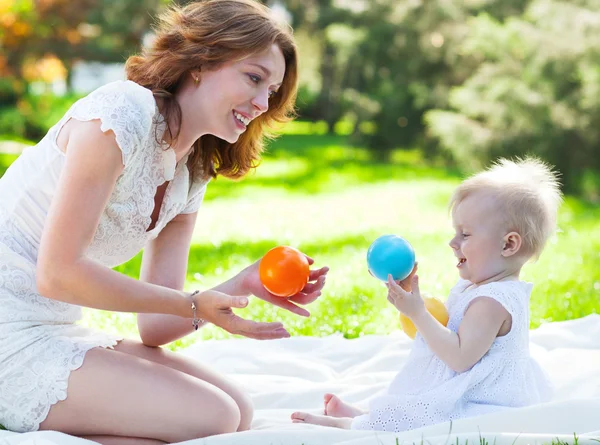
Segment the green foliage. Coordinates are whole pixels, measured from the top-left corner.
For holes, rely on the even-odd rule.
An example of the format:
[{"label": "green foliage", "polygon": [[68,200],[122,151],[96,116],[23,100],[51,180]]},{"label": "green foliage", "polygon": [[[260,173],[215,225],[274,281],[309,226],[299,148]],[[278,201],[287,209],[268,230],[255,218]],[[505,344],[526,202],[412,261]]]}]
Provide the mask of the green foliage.
[{"label": "green foliage", "polygon": [[[353,140],[368,145],[376,160],[386,160],[393,149],[421,146],[429,158],[444,158],[469,172],[500,156],[535,154],[557,166],[562,174],[566,190],[598,199],[600,129],[595,124],[600,116],[600,10],[597,0],[554,0],[451,2],[440,0],[425,2],[398,2],[391,0],[372,1],[367,8],[351,2],[287,0],[286,4],[293,15],[295,25],[312,31],[311,36],[321,47],[321,92],[307,108],[305,116],[327,122],[329,131],[333,131],[333,122],[341,119],[353,124]],[[375,130],[366,135],[361,129],[364,121],[373,123]]]},{"label": "green foliage", "polygon": [[17,159],[18,155],[14,154],[8,154],[0,153],[0,178],[5,172],[7,168]]},{"label": "green foliage", "polygon": [[26,118],[16,107],[6,108],[0,109],[0,134],[6,134],[20,137],[24,137],[27,133],[26,129],[27,125]]},{"label": "green foliage", "polygon": [[56,96],[52,94],[45,94],[41,95],[28,95],[20,99],[17,106],[0,108],[0,134],[9,134],[16,138],[22,138],[37,142],[46,134],[49,128],[58,122],[70,107],[80,96],[74,95]]},{"label": "green foliage", "polygon": [[9,0],[0,5],[0,14],[3,18],[0,30],[0,76],[11,79],[19,87],[15,89],[21,96],[25,92],[27,83],[35,79],[28,78],[26,66],[48,55],[55,55],[65,67],[68,85],[70,78],[70,72],[74,63],[79,60],[107,62],[123,62],[130,53],[139,51],[143,37],[148,32],[153,17],[161,5],[161,0],[138,0],[131,2],[108,0],[78,0],[76,8],[71,2],[65,1],[33,2],[29,0]]},{"label": "green foliage", "polygon": [[[332,130],[331,123],[345,116],[355,123],[354,135],[369,146],[379,160],[385,160],[394,148],[418,145],[423,141],[424,131],[423,114],[431,108],[447,106],[449,88],[460,84],[468,77],[476,62],[459,57],[458,50],[467,30],[466,23],[469,17],[483,11],[500,18],[522,13],[525,4],[517,1],[497,2],[489,1],[462,3],[440,1],[404,3],[391,0],[372,2],[365,8],[350,2],[310,1],[301,6],[295,0],[285,2],[294,15],[295,23],[301,26],[318,27],[313,37],[320,40],[323,51],[321,67],[322,89],[315,119],[325,119]],[[373,121],[377,130],[366,135],[361,130],[362,121]]]},{"label": "green foliage", "polygon": [[0,103],[2,107],[12,106],[16,104],[19,95],[15,87],[16,86],[12,78],[6,77],[0,77]]},{"label": "green foliage", "polygon": [[431,135],[438,139],[443,147],[451,152],[455,160],[467,169],[477,169],[499,156],[534,154],[546,159],[560,170],[566,190],[580,193],[584,187],[583,179],[587,170],[600,172],[600,132],[597,123],[600,113],[600,14],[594,1],[567,2],[548,0],[536,0],[531,3],[522,17],[515,17],[502,22],[487,15],[480,15],[469,21],[469,34],[462,44],[461,53],[479,61],[477,68],[463,84],[453,89],[449,97],[450,109],[430,111],[425,116]]}]

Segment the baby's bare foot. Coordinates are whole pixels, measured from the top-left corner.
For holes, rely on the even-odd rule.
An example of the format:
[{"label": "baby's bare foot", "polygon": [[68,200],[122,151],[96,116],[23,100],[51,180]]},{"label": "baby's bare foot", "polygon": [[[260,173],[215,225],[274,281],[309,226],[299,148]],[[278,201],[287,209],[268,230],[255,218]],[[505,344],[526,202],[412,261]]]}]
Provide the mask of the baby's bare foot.
[{"label": "baby's bare foot", "polygon": [[303,412],[296,412],[291,415],[292,423],[305,423],[338,428],[345,429],[350,429],[352,422],[352,418],[346,417],[334,417],[318,415],[311,414]]},{"label": "baby's bare foot", "polygon": [[353,418],[363,414],[363,411],[356,407],[352,405],[348,404],[344,402],[336,396],[332,394],[324,394],[324,414],[328,416],[341,418],[342,417],[346,417]]}]

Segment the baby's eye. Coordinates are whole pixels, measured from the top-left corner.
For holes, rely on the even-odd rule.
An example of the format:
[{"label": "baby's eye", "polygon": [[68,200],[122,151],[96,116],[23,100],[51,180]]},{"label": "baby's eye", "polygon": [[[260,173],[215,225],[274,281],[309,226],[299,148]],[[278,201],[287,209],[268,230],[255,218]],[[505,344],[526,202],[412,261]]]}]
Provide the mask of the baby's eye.
[{"label": "baby's eye", "polygon": [[470,234],[464,233],[462,233],[462,237],[464,238],[468,238],[466,237],[470,236]]},{"label": "baby's eye", "polygon": [[274,96],[277,92],[276,90],[270,90],[268,94],[269,98]]}]

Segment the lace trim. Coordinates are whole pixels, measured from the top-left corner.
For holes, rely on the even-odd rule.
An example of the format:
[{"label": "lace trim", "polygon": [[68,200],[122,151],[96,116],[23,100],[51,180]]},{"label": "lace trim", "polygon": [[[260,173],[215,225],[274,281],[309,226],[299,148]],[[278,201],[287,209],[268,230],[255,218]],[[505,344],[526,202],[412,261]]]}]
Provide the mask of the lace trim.
[{"label": "lace trim", "polygon": [[30,429],[27,431],[38,431],[40,425],[46,418],[52,406],[61,401],[66,400],[67,394],[68,380],[72,372],[80,368],[83,364],[87,352],[92,349],[98,347],[113,349],[122,338],[114,338],[111,340],[96,344],[79,345],[80,349],[71,357],[70,363],[67,368],[63,368],[61,376],[54,382],[55,386],[51,386],[47,396],[48,403],[39,411],[36,409],[32,410],[32,420]]},{"label": "lace trim", "polygon": [[[100,220],[93,240],[88,250],[88,255],[110,267],[123,263],[136,255],[149,239],[156,237],[169,220],[186,205],[187,189],[176,176],[176,157],[172,148],[158,138],[166,130],[166,124],[150,91],[130,81],[112,83],[100,88],[76,103],[65,116],[58,128],[71,118],[85,121],[100,119],[102,131],[112,131],[123,156],[124,170],[118,181]],[[171,181],[166,191],[155,226],[150,231],[156,189],[166,181]]]}]

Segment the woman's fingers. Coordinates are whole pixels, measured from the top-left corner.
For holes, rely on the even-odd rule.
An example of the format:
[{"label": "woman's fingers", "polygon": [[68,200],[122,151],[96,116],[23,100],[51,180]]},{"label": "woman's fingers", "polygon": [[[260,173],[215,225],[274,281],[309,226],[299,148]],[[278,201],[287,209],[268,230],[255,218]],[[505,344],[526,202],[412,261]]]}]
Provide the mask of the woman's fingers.
[{"label": "woman's fingers", "polygon": [[311,282],[307,283],[301,291],[301,293],[305,294],[309,294],[319,292],[324,288],[326,280],[326,276],[320,276],[315,282]]},{"label": "woman's fingers", "polygon": [[302,292],[290,297],[289,301],[292,301],[297,304],[302,305],[306,305],[311,303],[315,301],[321,294],[321,292],[314,292],[307,294],[303,292]]},{"label": "woman's fingers", "polygon": [[323,276],[324,277],[328,273],[329,269],[328,267],[321,267],[323,268],[312,270],[310,270],[309,279],[309,281],[316,281],[319,277]]},{"label": "woman's fingers", "polygon": [[226,319],[221,327],[227,331],[236,335],[242,335],[249,338],[260,339],[270,339],[291,337],[290,335],[280,322],[256,322],[242,318],[232,313],[226,314]]},{"label": "woman's fingers", "polygon": [[291,298],[278,297],[265,291],[265,295],[256,295],[261,299],[281,308],[289,311],[297,315],[308,317],[311,314],[305,309],[298,306],[291,301]]}]

